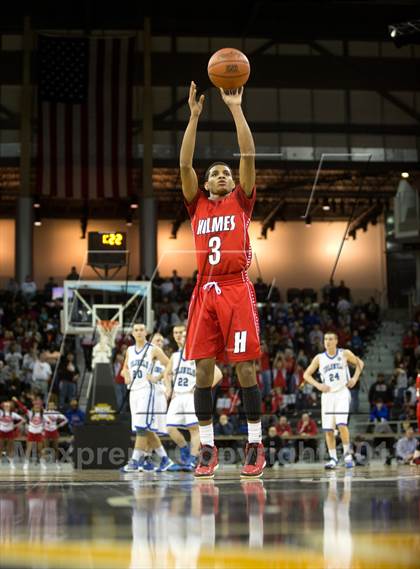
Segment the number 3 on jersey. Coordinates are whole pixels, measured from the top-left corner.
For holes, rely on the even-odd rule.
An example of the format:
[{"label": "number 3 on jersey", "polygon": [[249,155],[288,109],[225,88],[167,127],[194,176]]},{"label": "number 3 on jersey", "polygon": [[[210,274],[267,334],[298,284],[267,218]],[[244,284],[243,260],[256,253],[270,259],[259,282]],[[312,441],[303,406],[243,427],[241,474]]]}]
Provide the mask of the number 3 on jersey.
[{"label": "number 3 on jersey", "polygon": [[215,265],[219,263],[220,262],[221,254],[220,250],[221,244],[221,240],[219,236],[214,236],[209,239],[208,245],[211,250],[212,254],[209,254],[208,260],[211,265]]}]

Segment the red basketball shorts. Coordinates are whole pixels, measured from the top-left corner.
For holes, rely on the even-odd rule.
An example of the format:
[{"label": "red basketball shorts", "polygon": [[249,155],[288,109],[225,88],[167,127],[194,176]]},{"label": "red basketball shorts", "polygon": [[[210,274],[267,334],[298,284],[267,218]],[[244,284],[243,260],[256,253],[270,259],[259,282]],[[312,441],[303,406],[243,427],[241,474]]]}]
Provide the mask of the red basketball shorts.
[{"label": "red basketball shorts", "polygon": [[187,334],[185,350],[185,359],[192,360],[215,357],[217,361],[228,362],[235,362],[253,360],[260,358],[259,323],[254,288],[246,273],[240,273],[236,275],[215,275],[211,277],[199,277],[197,284],[193,292],[189,308]]}]

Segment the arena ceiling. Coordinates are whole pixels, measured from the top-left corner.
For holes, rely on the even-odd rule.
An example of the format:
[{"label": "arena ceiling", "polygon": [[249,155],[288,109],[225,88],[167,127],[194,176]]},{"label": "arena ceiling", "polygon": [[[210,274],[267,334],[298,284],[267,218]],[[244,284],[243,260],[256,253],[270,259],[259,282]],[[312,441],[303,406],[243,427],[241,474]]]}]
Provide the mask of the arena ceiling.
[{"label": "arena ceiling", "polygon": [[[213,37],[244,41],[250,38],[261,39],[253,53],[252,86],[257,88],[336,89],[372,89],[407,114],[410,120],[377,124],[347,122],[338,124],[327,121],[295,122],[256,121],[251,125],[254,132],[273,133],[285,130],[292,133],[398,136],[415,136],[419,150],[420,115],[417,109],[394,94],[415,91],[420,83],[418,61],[403,58],[336,56],[333,42],[390,42],[388,25],[420,17],[420,2],[416,0],[306,0],[213,2],[201,5],[190,2],[119,2],[118,7],[94,0],[59,3],[48,0],[39,3],[17,1],[8,4],[0,20],[0,34],[22,34],[23,14],[30,14],[32,28],[37,31],[77,31],[142,30],[145,16],[150,16],[153,36],[202,38]],[[314,217],[336,219],[345,218],[356,202],[359,212],[377,202],[385,209],[392,203],[402,170],[409,169],[413,179],[418,179],[418,164],[409,161],[371,162],[367,168],[362,164],[330,163],[318,181]],[[284,160],[275,165],[260,160],[257,173],[258,199],[255,216],[262,221],[298,219],[302,215],[315,178],[317,162],[313,160],[290,162]],[[197,70],[197,81],[205,78],[208,53],[175,53],[172,49],[167,53],[153,53],[153,85],[183,86],[190,79],[191,69]],[[159,216],[164,219],[181,220],[185,214],[181,198],[176,156],[155,161],[153,185],[159,200]],[[0,157],[0,216],[13,215],[20,189],[19,158]],[[20,85],[22,78],[21,53],[12,50],[0,53],[0,85]],[[182,131],[186,122],[175,117],[175,110],[186,102],[175,98],[170,105],[154,117],[155,131]],[[78,216],[86,204],[44,200],[43,215],[57,217]],[[105,201],[88,205],[91,211],[106,217],[124,216],[127,210],[127,202]],[[279,44],[307,44],[319,57],[276,55],[269,50]],[[0,110],[0,130],[19,130],[20,116],[3,106]],[[214,132],[231,130],[231,124],[220,120],[201,123],[201,130]],[[135,186],[141,188],[141,160],[137,160],[134,172]],[[141,84],[143,71],[141,64],[135,69],[135,83]],[[331,200],[331,210],[326,213],[321,206],[324,199]],[[36,59],[32,69],[33,83],[37,81]],[[198,159],[199,174],[207,162]],[[141,132],[141,121],[137,121],[133,128]],[[280,66],[282,73],[272,73]]]}]

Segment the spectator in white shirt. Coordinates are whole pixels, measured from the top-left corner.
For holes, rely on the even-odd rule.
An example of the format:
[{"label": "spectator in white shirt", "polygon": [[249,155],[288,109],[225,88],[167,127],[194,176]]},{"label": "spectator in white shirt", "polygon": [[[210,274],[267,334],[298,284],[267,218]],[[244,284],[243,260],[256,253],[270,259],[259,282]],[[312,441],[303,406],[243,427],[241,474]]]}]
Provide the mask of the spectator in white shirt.
[{"label": "spectator in white shirt", "polygon": [[418,445],[418,442],[415,436],[414,430],[412,427],[408,427],[406,430],[405,436],[398,440],[396,447],[396,456],[399,463],[407,464],[411,462],[414,456],[416,449]]},{"label": "spectator in white shirt", "polygon": [[165,278],[164,282],[160,285],[161,292],[162,296],[163,297],[168,296],[166,297],[172,298],[172,296],[174,289],[174,285],[172,281],[168,278]]},{"label": "spectator in white shirt", "polygon": [[22,293],[24,297],[28,300],[29,300],[34,297],[37,291],[37,286],[35,282],[33,280],[30,275],[27,275],[24,282],[22,283],[21,288]]},{"label": "spectator in white shirt", "polygon": [[27,383],[31,383],[33,380],[33,371],[35,363],[38,358],[38,354],[36,349],[32,348],[29,352],[24,355],[22,363],[22,371],[23,373],[22,380]]},{"label": "spectator in white shirt", "polygon": [[345,298],[340,297],[340,298],[337,304],[337,309],[339,313],[344,313],[344,314],[349,312],[351,308],[351,303]]},{"label": "spectator in white shirt", "polygon": [[41,392],[44,398],[48,394],[49,382],[52,376],[52,372],[50,364],[46,360],[45,352],[41,352],[39,359],[36,360],[34,364],[32,377],[33,381],[32,386],[37,390]]},{"label": "spectator in white shirt", "polygon": [[18,346],[14,343],[12,343],[9,348],[9,350],[5,357],[5,363],[9,366],[11,370],[15,372],[19,372],[20,368],[20,364],[22,360],[22,354],[17,350]]}]

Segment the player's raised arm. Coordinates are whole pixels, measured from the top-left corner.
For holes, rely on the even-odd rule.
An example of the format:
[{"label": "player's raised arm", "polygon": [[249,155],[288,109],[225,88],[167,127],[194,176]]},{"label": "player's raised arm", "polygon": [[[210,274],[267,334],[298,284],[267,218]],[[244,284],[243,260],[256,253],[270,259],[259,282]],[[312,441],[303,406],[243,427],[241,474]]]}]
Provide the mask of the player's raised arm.
[{"label": "player's raised arm", "polygon": [[313,360],[305,371],[303,376],[305,381],[309,383],[315,387],[322,392],[326,392],[330,391],[330,387],[324,384],[317,381],[313,376],[319,368],[319,357],[318,355],[313,358]]},{"label": "player's raised arm", "polygon": [[350,388],[354,387],[359,379],[364,367],[364,362],[349,350],[344,350],[344,355],[348,363],[349,363],[355,367],[355,371],[354,374],[347,384],[347,387]]},{"label": "player's raised arm", "polygon": [[235,123],[239,147],[241,156],[239,172],[240,184],[246,195],[251,196],[255,183],[255,146],[252,134],[241,107],[243,87],[238,89],[227,91],[220,89],[221,95],[223,100],[226,104],[231,112]]},{"label": "player's raised arm", "polygon": [[190,108],[191,115],[183,138],[180,153],[180,170],[183,194],[187,202],[192,202],[197,194],[198,188],[198,181],[196,173],[193,167],[193,159],[195,147],[198,119],[202,111],[204,100],[204,95],[201,95],[197,102],[196,84],[192,81],[190,87],[188,103]]}]

